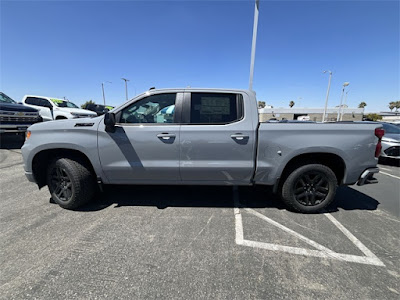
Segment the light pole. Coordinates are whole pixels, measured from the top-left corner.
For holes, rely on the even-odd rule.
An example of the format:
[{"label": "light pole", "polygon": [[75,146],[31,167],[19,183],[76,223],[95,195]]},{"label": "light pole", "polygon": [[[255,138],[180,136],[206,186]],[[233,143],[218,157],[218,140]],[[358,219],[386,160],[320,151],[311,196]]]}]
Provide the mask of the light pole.
[{"label": "light pole", "polygon": [[129,80],[125,78],[120,78],[125,81],[125,87],[126,97],[126,101],[128,101],[128,94],[127,83]]},{"label": "light pole", "polygon": [[323,71],[323,73],[325,73],[329,72],[329,78],[327,91],[325,105],[323,114],[322,118],[322,122],[325,122],[326,114],[327,110],[328,100],[330,89],[332,74],[332,72],[330,71]]},{"label": "light pole", "polygon": [[[106,105],[105,98],[104,86],[104,82],[102,82],[101,87],[102,85],[102,91],[103,99],[104,107]],[[107,81],[105,82],[107,83],[111,83],[113,82]]]},{"label": "light pole", "polygon": [[255,55],[256,45],[257,31],[258,25],[259,5],[259,0],[255,0],[255,10],[254,15],[253,34],[252,42],[251,57],[250,71],[249,86],[249,90],[252,90],[253,83],[254,67]]},{"label": "light pole", "polygon": [[340,103],[337,116],[337,121],[339,121],[339,117],[341,113],[342,107],[342,102],[345,89],[345,87],[349,85],[349,82],[344,82],[343,85],[342,92],[341,96]]},{"label": "light pole", "polygon": [[[345,96],[344,103],[343,104],[343,108],[345,106],[347,101],[347,96],[349,91],[350,90],[346,91]],[[340,117],[340,121],[342,121],[344,113],[344,109],[343,109]]]}]

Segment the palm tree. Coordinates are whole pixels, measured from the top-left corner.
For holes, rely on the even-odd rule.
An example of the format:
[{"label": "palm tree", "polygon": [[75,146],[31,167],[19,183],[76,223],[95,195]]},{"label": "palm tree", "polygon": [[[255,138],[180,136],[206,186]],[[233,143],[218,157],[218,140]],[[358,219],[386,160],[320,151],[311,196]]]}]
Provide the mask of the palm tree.
[{"label": "palm tree", "polygon": [[358,108],[363,108],[368,105],[367,104],[366,102],[361,102],[358,106]]},{"label": "palm tree", "polygon": [[391,111],[396,107],[396,102],[393,101],[389,103],[389,106],[388,106]]},{"label": "palm tree", "polygon": [[294,101],[290,101],[289,106],[292,108],[295,104],[295,102]]},{"label": "palm tree", "polygon": [[396,101],[395,104],[395,108],[396,108],[395,112],[397,112],[400,107],[400,100],[398,101]]}]

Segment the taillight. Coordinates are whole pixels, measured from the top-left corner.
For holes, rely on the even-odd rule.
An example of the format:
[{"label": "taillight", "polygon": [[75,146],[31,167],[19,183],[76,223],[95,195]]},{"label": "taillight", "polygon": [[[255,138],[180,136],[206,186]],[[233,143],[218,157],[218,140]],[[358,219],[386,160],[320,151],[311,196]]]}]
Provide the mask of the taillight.
[{"label": "taillight", "polygon": [[375,136],[378,137],[378,142],[376,146],[375,157],[379,157],[381,153],[382,147],[381,143],[382,137],[383,137],[385,132],[383,128],[376,128],[375,131]]}]

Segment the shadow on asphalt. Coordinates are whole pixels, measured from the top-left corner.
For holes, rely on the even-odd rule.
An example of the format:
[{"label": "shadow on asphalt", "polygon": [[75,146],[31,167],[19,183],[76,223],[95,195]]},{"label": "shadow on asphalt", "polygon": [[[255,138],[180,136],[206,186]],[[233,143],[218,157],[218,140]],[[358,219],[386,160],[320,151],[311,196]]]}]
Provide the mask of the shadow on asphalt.
[{"label": "shadow on asphalt", "polygon": [[25,139],[25,137],[23,136],[7,133],[9,134],[1,134],[0,137],[0,149],[19,149],[23,146]]},{"label": "shadow on asphalt", "polygon": [[[204,186],[107,186],[104,192],[99,194],[94,201],[76,210],[81,211],[98,211],[114,205],[114,208],[129,206],[152,206],[160,209],[164,209],[168,207],[202,207],[231,208],[235,207],[232,187]],[[335,201],[329,206],[326,212],[334,213],[340,210],[376,210],[380,203],[376,200],[368,196],[349,187],[344,186],[338,188]],[[254,187],[239,187],[239,196],[240,206],[251,208],[273,208],[281,210],[288,210],[277,195],[273,195],[271,187],[259,186]]]}]

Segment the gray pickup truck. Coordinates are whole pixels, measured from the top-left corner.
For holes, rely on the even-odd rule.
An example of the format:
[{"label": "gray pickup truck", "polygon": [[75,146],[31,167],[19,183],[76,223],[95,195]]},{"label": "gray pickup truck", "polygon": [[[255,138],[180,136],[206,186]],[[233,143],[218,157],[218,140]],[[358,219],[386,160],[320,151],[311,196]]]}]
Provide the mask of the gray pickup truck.
[{"label": "gray pickup truck", "polygon": [[381,148],[381,139],[384,133],[380,124],[302,123],[260,123],[255,93],[247,90],[213,89],[191,89],[177,89],[149,90],[98,118],[53,121],[31,126],[22,150],[25,172],[28,179],[38,184],[39,188],[47,185],[54,201],[64,208],[74,209],[94,198],[95,191],[104,184],[221,185],[247,186],[252,185],[270,185],[290,209],[304,213],[313,213],[319,211],[333,201],[338,185],[366,184],[377,182],[372,176],[379,171],[377,163]]}]

